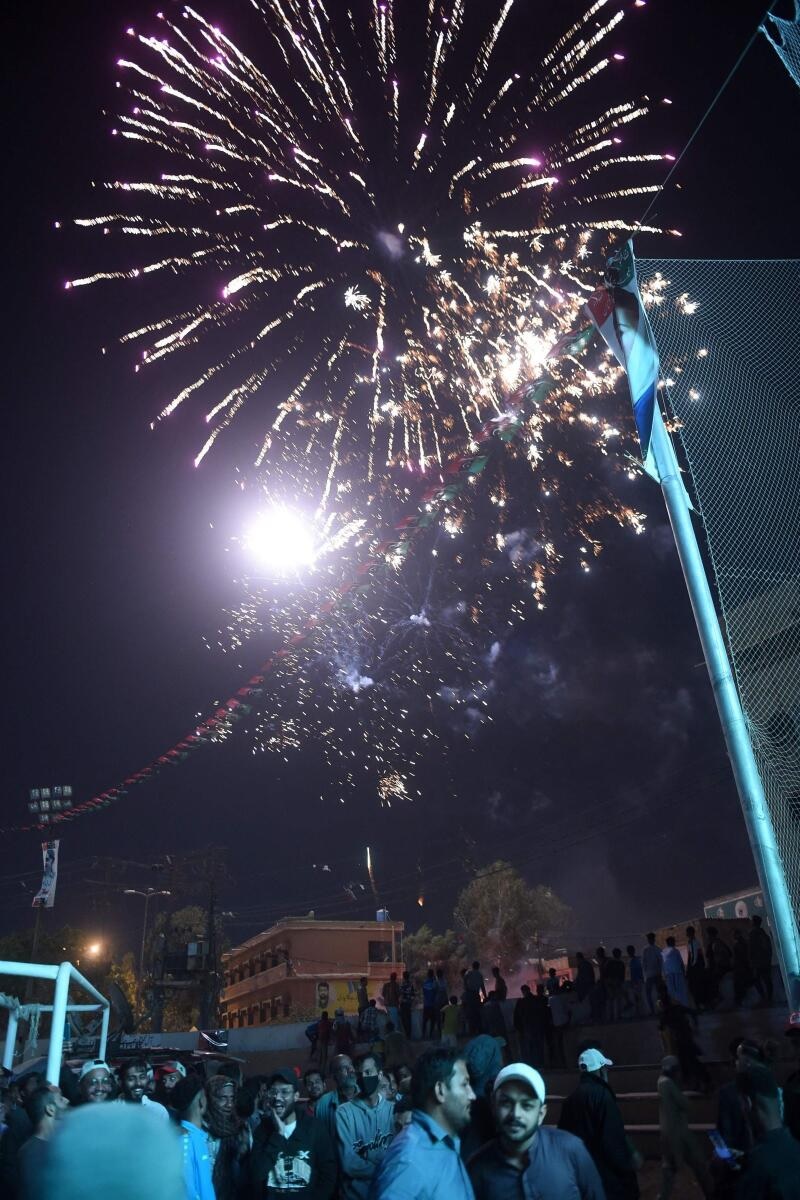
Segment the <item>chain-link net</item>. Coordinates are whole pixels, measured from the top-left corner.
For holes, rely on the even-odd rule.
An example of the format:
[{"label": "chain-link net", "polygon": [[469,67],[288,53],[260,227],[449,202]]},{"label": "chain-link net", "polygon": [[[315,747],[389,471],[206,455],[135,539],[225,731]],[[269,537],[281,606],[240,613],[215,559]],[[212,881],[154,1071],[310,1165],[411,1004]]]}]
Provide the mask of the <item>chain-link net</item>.
[{"label": "chain-link net", "polygon": [[795,14],[793,20],[787,20],[769,14],[760,28],[783,62],[796,84],[800,87],[800,0],[795,0]]},{"label": "chain-link net", "polygon": [[800,339],[797,332],[800,307],[800,260],[637,260],[642,295],[660,353],[663,401],[681,425],[679,435],[693,483],[694,500],[702,519],[735,676],[783,862],[795,917],[800,921]]}]

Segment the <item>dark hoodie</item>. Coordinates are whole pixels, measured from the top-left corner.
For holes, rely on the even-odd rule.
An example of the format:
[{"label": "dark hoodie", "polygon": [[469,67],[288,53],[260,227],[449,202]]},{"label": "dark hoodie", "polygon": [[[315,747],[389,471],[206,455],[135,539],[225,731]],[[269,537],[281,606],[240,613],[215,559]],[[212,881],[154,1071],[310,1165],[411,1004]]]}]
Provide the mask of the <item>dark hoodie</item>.
[{"label": "dark hoodie", "polygon": [[336,1188],[337,1166],[334,1148],[324,1123],[296,1112],[296,1126],[290,1137],[286,1138],[276,1130],[271,1119],[266,1117],[256,1131],[250,1161],[250,1172],[254,1196],[258,1198],[296,1198],[306,1200],[332,1200]]},{"label": "dark hoodie", "polygon": [[575,1135],[583,1141],[598,1170],[608,1200],[637,1200],[639,1193],[638,1181],[633,1165],[631,1148],[626,1136],[623,1119],[612,1088],[595,1072],[583,1074],[577,1088],[564,1102],[559,1122],[559,1128]]}]

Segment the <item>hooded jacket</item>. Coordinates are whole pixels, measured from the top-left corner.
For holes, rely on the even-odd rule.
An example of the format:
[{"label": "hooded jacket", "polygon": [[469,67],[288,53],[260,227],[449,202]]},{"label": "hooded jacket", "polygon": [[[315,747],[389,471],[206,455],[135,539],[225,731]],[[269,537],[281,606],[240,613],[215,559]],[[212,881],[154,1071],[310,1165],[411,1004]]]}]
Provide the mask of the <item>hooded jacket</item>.
[{"label": "hooded jacket", "polygon": [[336,1188],[337,1168],[334,1148],[324,1123],[296,1112],[296,1126],[288,1139],[277,1131],[270,1119],[264,1119],[255,1134],[250,1163],[250,1174],[254,1196],[259,1197],[279,1197],[283,1196],[305,1200],[332,1200]]},{"label": "hooded jacket", "polygon": [[564,1101],[558,1127],[575,1135],[583,1141],[597,1168],[608,1200],[637,1200],[639,1194],[638,1181],[633,1165],[631,1149],[626,1136],[623,1119],[612,1088],[596,1073],[583,1073],[576,1090]]},{"label": "hooded jacket", "polygon": [[374,1108],[362,1099],[352,1100],[340,1106],[336,1112],[337,1142],[341,1172],[340,1185],[342,1200],[366,1200],[371,1180],[395,1133],[394,1124],[394,1103],[382,1097],[380,1101]]}]

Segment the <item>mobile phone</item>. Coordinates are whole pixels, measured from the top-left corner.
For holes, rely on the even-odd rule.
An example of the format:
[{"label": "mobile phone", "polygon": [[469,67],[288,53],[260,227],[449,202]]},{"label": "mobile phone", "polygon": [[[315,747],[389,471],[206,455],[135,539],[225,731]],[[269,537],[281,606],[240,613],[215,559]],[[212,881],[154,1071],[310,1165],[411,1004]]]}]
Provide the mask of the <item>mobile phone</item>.
[{"label": "mobile phone", "polygon": [[721,1160],[730,1162],[734,1159],[734,1155],[722,1137],[718,1130],[711,1130],[708,1135],[711,1141],[714,1151],[715,1156]]}]

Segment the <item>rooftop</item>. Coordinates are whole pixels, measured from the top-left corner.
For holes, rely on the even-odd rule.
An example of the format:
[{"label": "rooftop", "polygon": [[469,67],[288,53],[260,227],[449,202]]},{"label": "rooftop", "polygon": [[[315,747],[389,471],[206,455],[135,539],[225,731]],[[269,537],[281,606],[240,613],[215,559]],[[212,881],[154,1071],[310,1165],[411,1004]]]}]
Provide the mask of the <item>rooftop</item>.
[{"label": "rooftop", "polygon": [[222,960],[226,961],[256,947],[267,938],[286,931],[309,929],[316,931],[364,931],[372,933],[386,932],[399,933],[404,932],[404,921],[360,921],[318,920],[314,917],[306,916],[304,917],[288,917],[282,918],[272,926],[226,952],[222,956]]}]

